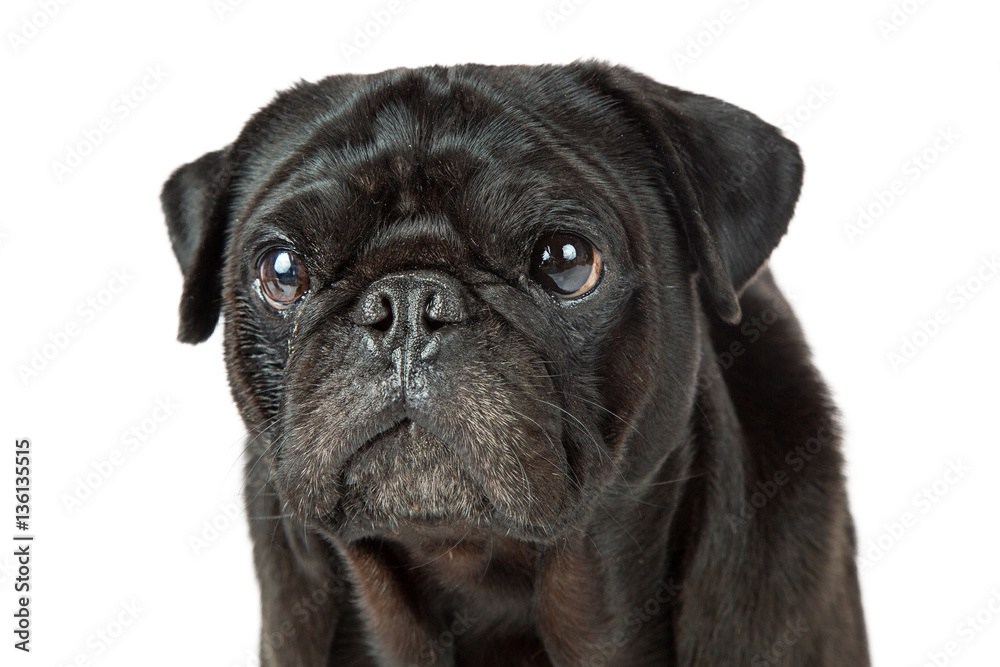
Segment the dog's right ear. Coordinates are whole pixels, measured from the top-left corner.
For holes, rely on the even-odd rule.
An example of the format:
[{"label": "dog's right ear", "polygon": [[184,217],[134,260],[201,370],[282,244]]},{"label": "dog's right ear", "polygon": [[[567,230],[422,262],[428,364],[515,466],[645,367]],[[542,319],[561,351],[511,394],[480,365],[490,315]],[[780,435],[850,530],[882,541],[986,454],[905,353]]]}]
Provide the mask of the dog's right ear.
[{"label": "dog's right ear", "polygon": [[234,166],[231,147],[206,154],[197,160],[176,169],[165,184],[161,193],[161,200],[172,245],[184,276],[184,286],[179,310],[180,320],[178,339],[182,342],[196,344],[208,339],[214,330],[220,316],[222,292],[222,269],[227,235],[231,193],[230,185]]},{"label": "dog's right ear", "polygon": [[655,156],[664,188],[676,205],[677,220],[685,234],[705,289],[721,319],[731,324],[738,324],[742,317],[739,296],[748,283],[758,274],[787,230],[803,181],[803,165],[797,145],[783,136],[780,130],[749,112],[720,100],[667,86],[623,67],[609,68],[598,63],[584,63],[590,78],[640,124]]}]

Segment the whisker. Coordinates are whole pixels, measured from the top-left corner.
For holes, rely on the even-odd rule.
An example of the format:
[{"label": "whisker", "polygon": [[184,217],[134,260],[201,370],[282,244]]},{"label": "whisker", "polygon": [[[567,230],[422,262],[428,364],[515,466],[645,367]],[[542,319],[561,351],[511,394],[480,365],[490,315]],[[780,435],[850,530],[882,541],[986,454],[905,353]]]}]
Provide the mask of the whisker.
[{"label": "whisker", "polygon": [[471,526],[462,537],[451,547],[447,551],[432,559],[420,565],[413,566],[408,568],[408,569],[412,570],[420,568],[430,564],[436,561],[450,553],[461,544],[461,543],[468,535],[471,530]]}]

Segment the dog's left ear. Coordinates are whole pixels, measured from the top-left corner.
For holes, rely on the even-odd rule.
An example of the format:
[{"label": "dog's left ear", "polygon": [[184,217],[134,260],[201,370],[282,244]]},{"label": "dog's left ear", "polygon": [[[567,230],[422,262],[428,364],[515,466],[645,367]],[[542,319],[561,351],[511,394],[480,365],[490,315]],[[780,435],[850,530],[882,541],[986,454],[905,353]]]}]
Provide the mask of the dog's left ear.
[{"label": "dog's left ear", "polygon": [[622,67],[596,68],[596,72],[606,92],[611,92],[641,124],[652,144],[662,172],[662,176],[675,209],[671,213],[680,219],[691,251],[714,306],[723,319],[734,324],[742,319],[738,295],[764,264],[788,228],[799,194],[804,171],[798,148],[777,129],[751,113],[720,100],[669,87]]},{"label": "dog's left ear", "polygon": [[172,245],[184,276],[184,286],[179,310],[180,320],[178,340],[188,343],[200,343],[207,339],[215,328],[221,311],[222,270],[228,225],[230,201],[230,185],[233,169],[232,149],[228,148],[206,154],[197,160],[178,168],[166,182],[161,193],[161,200]]}]

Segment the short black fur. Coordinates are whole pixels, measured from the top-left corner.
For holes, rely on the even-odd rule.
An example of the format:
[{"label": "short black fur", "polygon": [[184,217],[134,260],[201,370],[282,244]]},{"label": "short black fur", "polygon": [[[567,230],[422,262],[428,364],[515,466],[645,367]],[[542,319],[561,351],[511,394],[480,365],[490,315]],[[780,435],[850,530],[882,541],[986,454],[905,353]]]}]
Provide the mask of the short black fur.
[{"label": "short black fur", "polygon": [[[764,265],[790,222],[803,176],[798,149],[775,128],[729,103],[664,86],[625,68],[584,61],[567,66],[435,67],[301,83],[256,114],[233,143],[175,171],[161,196],[171,240],[185,277],[179,339],[193,344],[208,339],[222,314],[231,391],[249,431],[245,490],[262,602],[261,660],[263,665],[679,665],[868,665],[866,638],[854,561],[854,532],[845,492],[837,415],[792,313]],[[535,240],[555,230],[583,236],[599,249],[604,265],[600,283],[580,299],[561,301],[529,278],[528,261]],[[256,272],[261,253],[276,246],[297,253],[309,274],[309,292],[290,309],[277,311],[263,300]]]}]

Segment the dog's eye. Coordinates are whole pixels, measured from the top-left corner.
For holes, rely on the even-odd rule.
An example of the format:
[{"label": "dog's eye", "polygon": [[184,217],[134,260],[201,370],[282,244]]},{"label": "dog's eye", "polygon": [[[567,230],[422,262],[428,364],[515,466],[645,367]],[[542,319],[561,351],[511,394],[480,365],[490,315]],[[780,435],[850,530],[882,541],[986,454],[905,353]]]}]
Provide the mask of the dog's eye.
[{"label": "dog's eye", "polygon": [[282,310],[290,307],[302,297],[308,289],[309,285],[307,273],[302,263],[296,254],[286,249],[271,249],[262,256],[258,268],[258,275],[261,293],[268,304],[277,309]]},{"label": "dog's eye", "polygon": [[563,232],[556,232],[542,237],[537,241],[531,256],[530,274],[533,280],[562,299],[570,299],[581,296],[591,290],[597,283],[601,274],[602,264],[600,252],[587,240],[574,234]]}]

